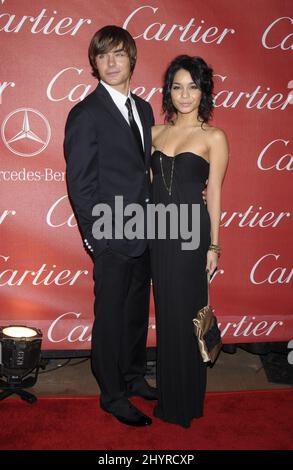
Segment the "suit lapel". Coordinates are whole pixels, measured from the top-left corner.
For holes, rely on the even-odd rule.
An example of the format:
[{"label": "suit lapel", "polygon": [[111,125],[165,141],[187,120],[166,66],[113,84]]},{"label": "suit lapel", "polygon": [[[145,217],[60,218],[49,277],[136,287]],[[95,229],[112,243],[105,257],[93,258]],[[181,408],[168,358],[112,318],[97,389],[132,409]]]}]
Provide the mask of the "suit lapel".
[{"label": "suit lapel", "polygon": [[[98,97],[102,99],[105,106],[115,120],[119,123],[120,127],[126,131],[129,135],[133,142],[135,146],[137,146],[142,157],[141,158],[142,163],[144,164],[143,156],[140,149],[139,150],[138,144],[129,125],[115,104],[110,95],[102,84],[98,84],[98,85],[95,91]],[[146,154],[147,156],[146,150],[147,146],[146,135],[146,124],[145,117],[141,108],[136,97],[133,93],[132,96],[135,100],[138,111],[141,121],[143,129],[144,137],[144,143],[145,153],[144,158]]]},{"label": "suit lapel", "polygon": [[105,106],[115,120],[119,123],[121,127],[132,135],[132,131],[131,131],[130,127],[121,113],[113,101],[110,95],[102,84],[99,84],[95,90],[98,96],[102,99]]}]

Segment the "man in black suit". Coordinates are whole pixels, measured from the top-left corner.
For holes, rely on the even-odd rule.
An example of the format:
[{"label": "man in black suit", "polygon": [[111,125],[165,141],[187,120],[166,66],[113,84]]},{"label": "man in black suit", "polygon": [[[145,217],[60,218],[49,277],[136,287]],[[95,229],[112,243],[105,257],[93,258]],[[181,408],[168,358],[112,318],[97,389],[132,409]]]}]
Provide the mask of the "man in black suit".
[{"label": "man in black suit", "polygon": [[92,368],[101,390],[100,404],[103,410],[113,414],[120,422],[135,426],[151,425],[152,420],[131,404],[127,397],[137,395],[150,400],[157,399],[157,390],[150,386],[144,378],[146,363],[146,343],[148,327],[150,272],[149,252],[146,239],[129,239],[125,238],[98,239],[93,236],[92,230],[95,219],[91,213],[96,204],[105,203],[112,208],[114,225],[115,196],[123,196],[124,204],[138,203],[144,211],[149,200],[150,183],[151,127],[154,123],[153,112],[149,104],[129,91],[129,85],[136,61],[136,48],[134,40],[126,30],[116,26],[106,26],[95,34],[89,47],[89,58],[94,76],[99,79],[98,88],[70,111],[66,125],[64,146],[67,163],[67,181],[69,194],[84,242],[94,261],[95,299],[95,317],[92,334]]}]

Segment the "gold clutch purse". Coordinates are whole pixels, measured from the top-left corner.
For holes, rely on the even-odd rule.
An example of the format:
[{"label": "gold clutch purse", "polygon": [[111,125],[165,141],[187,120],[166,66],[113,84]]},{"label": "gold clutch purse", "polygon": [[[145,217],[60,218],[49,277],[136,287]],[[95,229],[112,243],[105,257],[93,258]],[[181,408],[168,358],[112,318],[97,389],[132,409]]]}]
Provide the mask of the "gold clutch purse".
[{"label": "gold clutch purse", "polygon": [[194,328],[194,332],[197,339],[200,353],[204,362],[209,362],[213,363],[216,359],[222,347],[221,334],[217,323],[217,319],[213,312],[209,299],[209,290],[210,276],[208,272],[207,276],[208,300],[208,304],[202,308],[198,311],[196,316],[193,320]]}]

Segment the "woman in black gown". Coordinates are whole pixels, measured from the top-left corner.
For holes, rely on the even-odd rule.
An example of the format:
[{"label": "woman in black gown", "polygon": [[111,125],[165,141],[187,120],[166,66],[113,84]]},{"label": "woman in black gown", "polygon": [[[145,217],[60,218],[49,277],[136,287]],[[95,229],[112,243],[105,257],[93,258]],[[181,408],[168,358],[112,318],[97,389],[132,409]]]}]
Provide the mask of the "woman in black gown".
[{"label": "woman in black gown", "polygon": [[[200,57],[179,56],[171,62],[166,72],[163,93],[163,108],[166,124],[153,127],[152,184],[152,204],[174,204],[180,209],[180,204],[187,204],[190,216],[192,204],[198,204],[200,208],[200,221],[196,221],[200,228],[200,242],[197,249],[182,250],[182,242],[187,240],[167,238],[159,239],[157,235],[151,243],[152,273],[156,314],[157,340],[157,378],[159,398],[154,415],[168,422],[190,427],[191,419],[202,417],[206,384],[206,367],[201,358],[193,332],[192,320],[198,309],[207,304],[207,269],[212,274],[217,267],[219,252],[219,233],[221,188],[228,161],[228,143],[223,131],[208,124],[213,108],[213,87],[212,70]],[[206,206],[201,195],[207,180]]]}]

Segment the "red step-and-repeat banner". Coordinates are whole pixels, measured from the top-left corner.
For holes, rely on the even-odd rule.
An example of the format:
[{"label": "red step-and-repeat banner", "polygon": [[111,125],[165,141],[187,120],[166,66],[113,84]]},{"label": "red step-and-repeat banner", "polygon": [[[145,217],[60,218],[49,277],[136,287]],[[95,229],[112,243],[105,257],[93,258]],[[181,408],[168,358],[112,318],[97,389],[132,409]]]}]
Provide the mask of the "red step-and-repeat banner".
[{"label": "red step-and-repeat banner", "polygon": [[[222,254],[218,270],[212,282],[211,297],[221,324],[224,343],[286,341],[293,338],[292,282],[292,199],[290,192],[290,172],[293,168],[292,145],[293,99],[290,105],[290,92],[293,88],[292,74],[293,14],[291,0],[150,0],[61,0],[0,0],[0,55],[1,63],[0,86],[0,191],[0,225],[1,233],[0,256],[0,325],[20,323],[40,327],[44,335],[43,349],[89,349],[93,310],[92,261],[85,252],[67,196],[65,180],[65,164],[62,147],[66,117],[71,107],[93,91],[97,83],[92,76],[87,57],[88,46],[93,33],[106,24],[120,25],[129,31],[137,41],[138,61],[131,85],[133,91],[151,103],[158,123],[162,123],[161,104],[162,76],[170,60],[180,54],[199,55],[214,68],[215,93],[215,109],[213,125],[223,128],[228,136],[231,149],[230,162],[223,190],[221,233]],[[155,345],[155,325],[153,302],[150,311],[149,345]]]}]

